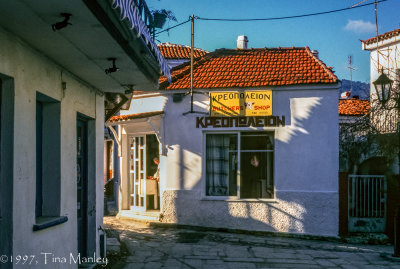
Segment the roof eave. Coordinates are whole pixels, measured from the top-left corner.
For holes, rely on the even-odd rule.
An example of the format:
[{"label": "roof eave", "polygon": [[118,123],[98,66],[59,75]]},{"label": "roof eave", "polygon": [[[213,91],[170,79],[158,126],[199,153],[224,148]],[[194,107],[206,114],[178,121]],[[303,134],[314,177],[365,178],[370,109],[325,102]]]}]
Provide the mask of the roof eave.
[{"label": "roof eave", "polygon": [[158,79],[161,74],[161,70],[159,64],[152,51],[147,47],[146,43],[141,36],[133,34],[126,20],[121,21],[120,19],[121,15],[118,9],[110,8],[110,2],[106,0],[83,0],[87,6],[98,19],[109,33],[110,33],[127,54],[137,65],[146,77],[156,85]]}]

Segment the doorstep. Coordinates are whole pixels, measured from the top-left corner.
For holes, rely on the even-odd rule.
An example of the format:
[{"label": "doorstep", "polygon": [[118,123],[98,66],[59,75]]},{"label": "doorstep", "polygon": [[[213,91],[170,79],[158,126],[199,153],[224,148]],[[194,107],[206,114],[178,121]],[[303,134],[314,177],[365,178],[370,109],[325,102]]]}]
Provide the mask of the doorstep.
[{"label": "doorstep", "polygon": [[122,210],[117,214],[117,218],[127,219],[131,219],[145,221],[159,222],[160,220],[161,212],[159,211],[145,211],[141,212],[129,210]]}]

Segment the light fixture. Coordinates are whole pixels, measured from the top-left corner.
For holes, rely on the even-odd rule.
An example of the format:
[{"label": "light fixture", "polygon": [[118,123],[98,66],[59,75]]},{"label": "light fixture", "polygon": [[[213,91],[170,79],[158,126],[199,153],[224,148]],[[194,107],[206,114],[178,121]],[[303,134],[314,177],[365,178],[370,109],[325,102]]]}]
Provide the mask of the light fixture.
[{"label": "light fixture", "polygon": [[116,58],[108,58],[109,61],[112,61],[112,67],[109,68],[105,70],[105,73],[108,74],[115,72],[119,70],[120,69],[116,67]]},{"label": "light fixture", "polygon": [[393,82],[393,80],[389,79],[387,75],[383,73],[383,71],[382,70],[380,77],[379,75],[378,79],[373,82],[379,102],[383,105],[381,106],[385,106],[386,102],[390,99],[390,94]]},{"label": "light fixture", "polygon": [[59,30],[68,26],[68,25],[72,25],[73,24],[69,23],[69,20],[72,15],[68,13],[62,13],[60,14],[63,18],[64,16],[64,20],[60,22],[58,22],[54,24],[52,24],[52,27],[53,31]]}]

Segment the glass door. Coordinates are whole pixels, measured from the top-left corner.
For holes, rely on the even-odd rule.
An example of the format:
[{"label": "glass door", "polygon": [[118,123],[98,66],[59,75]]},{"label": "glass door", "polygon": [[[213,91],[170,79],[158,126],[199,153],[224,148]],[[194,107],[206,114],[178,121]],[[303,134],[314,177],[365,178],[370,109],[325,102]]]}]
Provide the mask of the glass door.
[{"label": "glass door", "polygon": [[130,201],[130,205],[131,209],[138,211],[144,211],[146,208],[146,168],[146,136],[130,136],[129,139],[130,150],[129,171],[129,179]]}]

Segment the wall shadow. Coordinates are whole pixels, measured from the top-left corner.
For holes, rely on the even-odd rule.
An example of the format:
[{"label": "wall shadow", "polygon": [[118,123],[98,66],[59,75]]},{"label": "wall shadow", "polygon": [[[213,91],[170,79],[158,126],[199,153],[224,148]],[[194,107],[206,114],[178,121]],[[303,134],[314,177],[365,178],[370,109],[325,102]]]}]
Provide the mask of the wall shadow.
[{"label": "wall shadow", "polygon": [[[335,215],[337,227],[337,212],[329,211],[330,203],[324,203],[324,197],[320,197],[319,201],[315,204],[313,192],[290,191],[285,193],[277,192],[276,202],[254,201],[229,201],[211,200],[204,196],[205,191],[204,176],[202,172],[202,162],[203,142],[194,137],[193,130],[178,124],[173,128],[180,128],[179,136],[167,138],[170,145],[167,155],[174,151],[178,168],[176,175],[179,179],[177,186],[179,190],[168,190],[163,193],[163,201],[164,205],[162,222],[177,223],[177,224],[227,229],[237,229],[272,232],[324,234],[322,227],[329,227],[332,231],[332,217],[324,218],[328,216]],[[306,136],[310,134],[307,128],[307,120],[313,117],[314,108],[321,105],[320,98],[308,98],[308,103],[301,100],[296,103],[291,103],[291,109],[299,111],[296,117],[292,117],[286,136],[279,142],[290,143],[294,136]],[[196,156],[199,162],[186,162],[188,155]],[[203,115],[189,115],[194,122],[196,116]],[[195,107],[198,112],[203,107]],[[189,141],[196,145],[191,147]],[[327,235],[333,235],[328,230]],[[178,107],[177,111],[182,111]],[[198,174],[193,177],[193,173]]]}]

